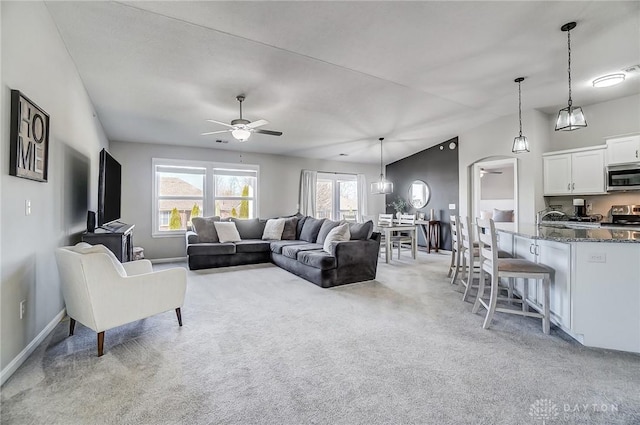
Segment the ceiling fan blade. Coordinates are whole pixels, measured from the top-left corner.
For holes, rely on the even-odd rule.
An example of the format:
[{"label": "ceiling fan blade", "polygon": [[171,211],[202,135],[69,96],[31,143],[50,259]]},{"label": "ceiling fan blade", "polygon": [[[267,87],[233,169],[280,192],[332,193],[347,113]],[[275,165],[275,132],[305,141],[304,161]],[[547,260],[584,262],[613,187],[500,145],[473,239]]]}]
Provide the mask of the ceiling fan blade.
[{"label": "ceiling fan blade", "polygon": [[215,134],[224,133],[231,131],[232,130],[222,130],[220,131],[209,132],[201,133],[202,137],[203,136]]},{"label": "ceiling fan blade", "polygon": [[261,120],[254,121],[246,125],[250,128],[255,128],[269,124],[269,121],[263,119],[259,119]]},{"label": "ceiling fan blade", "polygon": [[227,123],[222,122],[210,119],[207,119],[206,121],[214,123],[228,127],[233,128],[233,126]]},{"label": "ceiling fan blade", "polygon": [[280,136],[284,133],[278,131],[262,130],[255,130],[256,133],[258,133],[270,135],[276,136]]}]

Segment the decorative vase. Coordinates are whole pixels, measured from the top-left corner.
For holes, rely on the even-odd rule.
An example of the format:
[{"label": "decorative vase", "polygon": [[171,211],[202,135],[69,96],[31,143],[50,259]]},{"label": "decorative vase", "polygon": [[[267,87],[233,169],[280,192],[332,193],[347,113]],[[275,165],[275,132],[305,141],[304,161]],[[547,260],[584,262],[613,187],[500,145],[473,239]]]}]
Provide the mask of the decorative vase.
[{"label": "decorative vase", "polygon": [[401,211],[397,211],[396,214],[396,218],[399,219],[400,219],[400,217],[402,213]]}]

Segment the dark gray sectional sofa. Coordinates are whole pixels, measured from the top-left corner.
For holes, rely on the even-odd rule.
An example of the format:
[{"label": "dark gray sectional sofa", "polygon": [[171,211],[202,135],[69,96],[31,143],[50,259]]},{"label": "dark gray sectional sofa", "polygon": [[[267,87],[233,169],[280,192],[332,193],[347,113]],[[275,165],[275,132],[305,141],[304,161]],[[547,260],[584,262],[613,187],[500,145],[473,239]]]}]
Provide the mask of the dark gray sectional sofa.
[{"label": "dark gray sectional sofa", "polygon": [[324,288],[351,283],[375,279],[380,245],[380,234],[372,232],[374,223],[350,224],[351,240],[330,243],[330,253],[323,250],[324,240],[331,229],[341,223],[297,215],[287,218],[283,234],[284,240],[261,240],[266,220],[255,219],[249,220],[234,220],[242,241],[235,242],[216,242],[215,230],[211,230],[217,217],[193,221],[200,233],[188,231],[186,235],[186,244],[189,267],[191,270],[249,264],[272,262],[282,268]]}]

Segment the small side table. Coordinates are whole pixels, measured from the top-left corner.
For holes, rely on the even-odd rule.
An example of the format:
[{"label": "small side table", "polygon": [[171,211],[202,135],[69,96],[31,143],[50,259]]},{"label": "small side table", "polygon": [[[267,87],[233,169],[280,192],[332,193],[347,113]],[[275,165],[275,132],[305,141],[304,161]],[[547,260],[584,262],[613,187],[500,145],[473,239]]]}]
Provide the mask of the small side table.
[{"label": "small side table", "polygon": [[426,239],[427,247],[427,252],[430,253],[432,248],[437,252],[439,252],[440,242],[440,221],[436,220],[429,220],[427,226],[427,241]]}]

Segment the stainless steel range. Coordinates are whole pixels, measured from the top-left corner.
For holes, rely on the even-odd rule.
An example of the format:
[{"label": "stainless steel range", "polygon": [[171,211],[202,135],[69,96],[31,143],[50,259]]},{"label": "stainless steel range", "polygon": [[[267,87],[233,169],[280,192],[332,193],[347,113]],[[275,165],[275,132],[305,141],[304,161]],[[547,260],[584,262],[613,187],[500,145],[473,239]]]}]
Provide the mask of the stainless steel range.
[{"label": "stainless steel range", "polygon": [[614,205],[611,209],[611,215],[612,219],[611,222],[602,222],[600,226],[631,226],[640,227],[640,205]]}]

